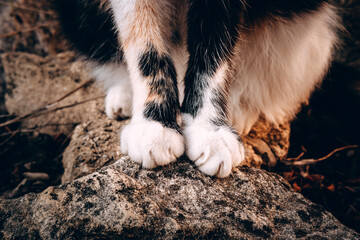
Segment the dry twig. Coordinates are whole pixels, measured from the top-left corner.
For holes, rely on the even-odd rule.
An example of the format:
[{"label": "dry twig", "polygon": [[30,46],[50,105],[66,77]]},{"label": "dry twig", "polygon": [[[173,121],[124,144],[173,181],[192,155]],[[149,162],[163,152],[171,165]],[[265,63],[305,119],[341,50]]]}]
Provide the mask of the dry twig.
[{"label": "dry twig", "polygon": [[350,145],[335,149],[325,156],[317,159],[308,159],[296,160],[296,157],[295,160],[287,160],[283,161],[284,164],[294,166],[301,166],[313,164],[327,159],[337,152],[347,149],[352,148],[357,148],[360,146],[356,145]]},{"label": "dry twig", "polygon": [[7,132],[11,135],[9,137],[2,142],[1,141],[0,146],[2,146],[11,140],[19,131],[18,129],[17,131],[11,132]]},{"label": "dry twig", "polygon": [[0,127],[5,127],[10,125],[14,123],[22,121],[26,119],[30,119],[35,117],[60,110],[78,105],[104,97],[105,96],[100,96],[86,100],[79,102],[77,102],[63,106],[57,107],[53,107],[54,104],[59,102],[66,98],[85,86],[94,81],[92,80],[94,79],[90,79],[74,89],[71,90],[59,98],[49,103],[44,106],[37,109],[31,112],[15,118],[0,124]]},{"label": "dry twig", "polygon": [[290,161],[298,161],[307,151],[304,146],[301,146],[302,150],[302,151],[297,157],[293,158],[288,158],[285,160]]},{"label": "dry twig", "polygon": [[74,93],[84,87],[93,82],[94,82],[94,79],[90,79],[86,81],[77,87],[75,89],[71,90],[59,98],[47,104],[49,106],[50,106],[61,101]]},{"label": "dry twig", "polygon": [[22,121],[26,119],[30,119],[46,114],[60,110],[73,107],[84,103],[99,99],[99,98],[103,98],[105,96],[99,96],[94,98],[93,98],[78,102],[58,107],[50,108],[45,108],[43,107],[32,112],[19,117],[15,118],[4,123],[0,124],[0,127],[4,127],[12,124],[18,122]]},{"label": "dry twig", "polygon": [[13,32],[2,34],[0,34],[0,39],[3,38],[11,37],[16,35],[20,33],[23,33],[35,31],[41,28],[49,27],[51,25],[47,24],[40,24],[42,25],[38,25],[34,27],[22,29],[19,29]]}]

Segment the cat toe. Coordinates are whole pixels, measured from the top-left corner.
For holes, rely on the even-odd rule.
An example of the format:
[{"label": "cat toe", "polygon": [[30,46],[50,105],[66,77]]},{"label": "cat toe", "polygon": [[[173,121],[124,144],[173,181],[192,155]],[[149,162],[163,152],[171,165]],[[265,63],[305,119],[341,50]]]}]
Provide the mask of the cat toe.
[{"label": "cat toe", "polygon": [[127,92],[126,91],[123,87],[124,86],[118,85],[120,86],[115,86],[109,89],[105,100],[105,110],[108,117],[112,119],[123,118],[129,117],[131,114],[131,108],[132,104],[131,93]]},{"label": "cat toe", "polygon": [[232,132],[228,127],[219,127],[216,129],[209,129],[205,127],[196,126],[185,127],[184,134],[186,141],[186,153],[190,160],[194,161],[195,165],[204,173],[211,176],[216,176],[221,178],[226,177],[230,174],[233,168],[241,164],[245,157],[245,151],[241,142],[239,142],[237,135]]},{"label": "cat toe", "polygon": [[144,121],[132,122],[123,129],[121,133],[121,149],[123,153],[129,155],[132,160],[141,164],[145,168],[153,168],[171,163],[173,162],[184,153],[184,140],[181,134],[176,131],[176,130],[164,127],[159,123],[154,121],[142,120]]}]

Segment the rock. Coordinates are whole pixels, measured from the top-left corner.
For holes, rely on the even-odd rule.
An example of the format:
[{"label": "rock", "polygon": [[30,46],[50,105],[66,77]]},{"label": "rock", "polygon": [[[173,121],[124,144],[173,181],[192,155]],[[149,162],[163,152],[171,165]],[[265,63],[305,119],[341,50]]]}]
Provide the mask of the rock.
[{"label": "rock", "polygon": [[[93,172],[108,164],[113,162],[121,156],[120,150],[119,131],[123,125],[129,121],[118,121],[108,119],[101,109],[95,107],[88,120],[76,127],[73,134],[69,145],[66,149],[63,155],[64,174],[62,178],[62,183],[70,182],[73,180]],[[259,167],[263,164],[268,164],[270,157],[272,160],[273,167],[279,159],[285,159],[289,147],[290,127],[289,123],[278,126],[274,126],[261,119],[253,128],[248,136],[244,138],[246,154],[245,165]]]},{"label": "rock", "polygon": [[7,200],[0,200],[0,238],[7,239],[127,239],[177,239],[190,238],[213,239],[261,239],[265,238],[278,239],[359,239],[360,235],[344,226],[329,213],[293,191],[289,185],[279,176],[256,168],[242,167],[226,179],[218,179],[205,176],[186,160],[180,160],[174,164],[153,170],[145,170],[125,156],[115,163],[96,172],[67,184],[49,188],[40,194],[29,194],[17,199]]},{"label": "rock", "polygon": [[108,119],[102,110],[95,109],[92,113],[87,121],[77,126],[74,131],[69,145],[66,149],[63,155],[63,159],[64,173],[62,177],[62,183],[70,182],[75,179],[90,174],[108,164],[115,162],[121,155],[120,150],[119,131],[122,126],[128,122],[126,121],[119,121]]},{"label": "rock", "polygon": [[[33,111],[59,98],[92,78],[87,73],[85,65],[82,61],[76,60],[73,52],[67,52],[59,54],[55,57],[42,57],[37,55],[17,52],[18,53],[4,53],[2,56],[2,62],[5,70],[6,90],[5,103],[9,113],[19,116]],[[37,130],[41,133],[45,133],[54,136],[61,133],[67,134],[71,132],[75,125],[87,119],[90,113],[97,107],[103,108],[103,104],[102,99],[99,99],[58,111],[39,116],[22,122],[22,128],[31,128]],[[63,106],[75,103],[103,95],[102,88],[93,84],[89,84],[73,94],[53,106]]]},{"label": "rock", "polygon": [[[227,179],[216,179],[204,175],[186,159],[181,159],[171,165],[148,171],[120,154],[118,132],[127,121],[118,122],[107,119],[103,111],[103,102],[98,100],[24,122],[22,127],[35,128],[42,132],[53,135],[72,132],[73,123],[81,123],[75,129],[70,143],[63,156],[65,172],[60,186],[50,187],[40,194],[28,194],[20,198],[0,201],[0,239],[104,239],[113,238],[163,239],[186,238],[221,239],[293,239],[297,238],[310,239],[359,239],[360,235],[344,226],[329,213],[317,205],[312,203],[293,191],[283,178],[256,168],[240,167]],[[54,100],[90,79],[82,61],[75,60],[74,55],[68,51],[55,57],[45,56],[58,54],[55,22],[54,18],[43,11],[35,11],[48,1],[16,0],[24,8],[31,6],[33,10],[17,10],[21,14],[15,17],[22,20],[22,28],[49,21],[50,25],[32,32],[22,33],[0,41],[0,51],[12,49],[18,51],[30,51],[36,55],[16,52],[2,54],[2,63],[4,68],[8,87],[6,99],[9,112],[20,115],[44,105],[50,100]],[[289,147],[289,124],[274,127],[260,119],[249,135],[244,137],[247,154],[246,164],[257,167],[264,163],[272,167],[277,160],[285,158]],[[92,85],[85,87],[60,103],[64,105],[103,94],[98,87]],[[9,17],[6,22],[1,22],[10,30],[20,23],[14,24]],[[63,39],[59,38],[59,43],[63,44]],[[8,6],[3,12],[10,11]],[[50,39],[45,35],[50,32]],[[63,46],[59,49],[67,49]]]}]

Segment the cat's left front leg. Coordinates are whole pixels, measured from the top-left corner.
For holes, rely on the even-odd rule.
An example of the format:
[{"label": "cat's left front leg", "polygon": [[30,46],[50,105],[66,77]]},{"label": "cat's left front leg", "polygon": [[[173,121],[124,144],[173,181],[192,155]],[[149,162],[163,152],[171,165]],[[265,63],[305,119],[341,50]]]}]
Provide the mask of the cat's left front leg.
[{"label": "cat's left front leg", "polygon": [[128,154],[131,159],[141,164],[146,168],[153,168],[160,165],[164,165],[174,161],[184,153],[184,139],[180,130],[181,118],[177,84],[177,73],[170,53],[171,45],[171,27],[173,6],[167,1],[148,0],[138,1],[112,0],[112,5],[125,57],[129,71],[133,89],[132,120],[121,132],[121,149],[124,154]]},{"label": "cat's left front leg", "polygon": [[185,96],[182,108],[184,119],[184,135],[186,142],[186,152],[188,157],[197,165],[200,170],[209,175],[215,175],[219,177],[227,177],[231,172],[232,168],[240,164],[244,160],[245,154],[243,145],[239,136],[233,128],[229,125],[227,103],[228,105],[228,88],[229,84],[226,77],[232,51],[238,36],[238,26],[240,19],[240,13],[242,8],[241,1],[207,1],[206,5],[203,1],[190,0],[187,20],[188,24],[188,44],[189,58],[188,67],[185,78]]}]

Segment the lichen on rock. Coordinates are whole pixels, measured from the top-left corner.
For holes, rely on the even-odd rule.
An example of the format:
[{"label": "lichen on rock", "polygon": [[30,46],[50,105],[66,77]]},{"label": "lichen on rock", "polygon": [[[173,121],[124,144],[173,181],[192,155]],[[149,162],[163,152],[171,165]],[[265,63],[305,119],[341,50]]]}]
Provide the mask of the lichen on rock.
[{"label": "lichen on rock", "polygon": [[227,179],[217,179],[202,174],[188,160],[180,160],[176,163],[153,170],[145,170],[125,156],[115,163],[98,171],[69,183],[49,188],[40,194],[30,194],[17,199],[0,201],[0,236],[6,239],[24,238],[61,239],[99,239],[172,239],[195,238],[218,239],[293,239],[297,238],[310,239],[318,238],[325,239],[358,239],[360,235],[345,227],[329,213],[291,190],[290,186],[279,176],[256,168],[241,167]]}]

